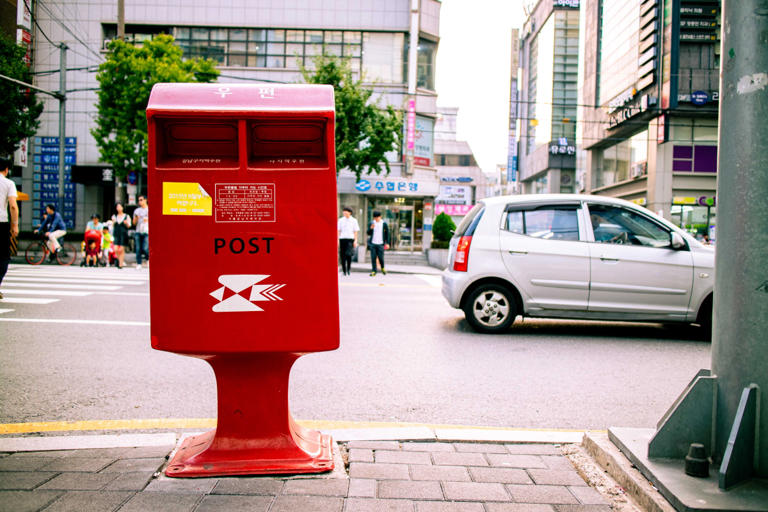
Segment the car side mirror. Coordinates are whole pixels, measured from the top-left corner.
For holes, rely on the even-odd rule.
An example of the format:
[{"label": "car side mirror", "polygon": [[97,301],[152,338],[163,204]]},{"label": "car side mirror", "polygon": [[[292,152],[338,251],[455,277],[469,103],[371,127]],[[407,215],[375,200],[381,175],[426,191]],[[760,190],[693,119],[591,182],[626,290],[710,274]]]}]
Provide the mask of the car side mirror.
[{"label": "car side mirror", "polygon": [[686,244],[683,238],[679,233],[675,232],[671,232],[671,241],[670,246],[675,250],[679,250],[685,248]]}]

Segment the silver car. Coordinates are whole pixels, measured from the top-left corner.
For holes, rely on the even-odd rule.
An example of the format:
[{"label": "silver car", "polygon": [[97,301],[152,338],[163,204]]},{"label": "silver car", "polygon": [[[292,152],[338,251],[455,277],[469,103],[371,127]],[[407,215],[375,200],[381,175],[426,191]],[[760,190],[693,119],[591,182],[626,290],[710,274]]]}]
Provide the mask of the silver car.
[{"label": "silver car", "polygon": [[559,194],[555,195],[517,195],[482,199],[463,219],[451,240],[449,265],[442,275],[442,292],[452,307],[462,309],[470,325],[478,331],[494,333],[506,331],[518,315],[575,319],[641,321],[671,323],[698,323],[705,334],[711,332],[714,273],[714,251],[674,225],[644,208],[623,200],[600,196]]}]

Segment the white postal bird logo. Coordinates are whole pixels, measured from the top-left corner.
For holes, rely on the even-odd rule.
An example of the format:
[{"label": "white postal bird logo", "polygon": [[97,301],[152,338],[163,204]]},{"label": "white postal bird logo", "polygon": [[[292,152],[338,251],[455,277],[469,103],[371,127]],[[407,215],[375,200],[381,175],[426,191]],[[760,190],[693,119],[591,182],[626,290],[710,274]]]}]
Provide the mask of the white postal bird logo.
[{"label": "white postal bird logo", "polygon": [[[281,297],[277,296],[276,292],[286,284],[256,284],[270,277],[270,275],[241,274],[237,275],[219,275],[218,282],[223,286],[209,294],[220,302],[211,307],[214,312],[233,312],[264,311],[253,302],[264,301],[283,301]],[[242,293],[249,288],[248,298]],[[225,299],[225,295],[228,290],[232,294]]]}]

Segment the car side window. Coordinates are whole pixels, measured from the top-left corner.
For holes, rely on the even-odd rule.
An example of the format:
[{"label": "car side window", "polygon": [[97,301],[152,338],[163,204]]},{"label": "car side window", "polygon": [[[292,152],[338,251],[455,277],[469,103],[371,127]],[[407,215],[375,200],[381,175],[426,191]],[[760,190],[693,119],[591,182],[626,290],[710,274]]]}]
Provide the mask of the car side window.
[{"label": "car side window", "polygon": [[579,235],[577,209],[573,207],[564,208],[552,207],[543,207],[535,209],[523,210],[508,209],[506,213],[505,229],[510,232],[527,235],[536,238],[556,240],[579,241]]},{"label": "car side window", "polygon": [[626,244],[660,248],[670,246],[670,233],[666,228],[639,214],[626,208],[607,205],[589,204],[590,220],[596,242],[610,244]]}]

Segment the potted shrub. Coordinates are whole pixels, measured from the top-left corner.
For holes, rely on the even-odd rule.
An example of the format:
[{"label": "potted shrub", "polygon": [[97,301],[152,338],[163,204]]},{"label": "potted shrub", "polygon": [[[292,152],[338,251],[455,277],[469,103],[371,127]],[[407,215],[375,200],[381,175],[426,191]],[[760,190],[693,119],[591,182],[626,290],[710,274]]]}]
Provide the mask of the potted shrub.
[{"label": "potted shrub", "polygon": [[451,217],[443,212],[438,215],[435,219],[432,228],[432,233],[433,237],[431,247],[427,252],[428,263],[432,266],[438,268],[445,268],[448,263],[448,248],[456,226]]}]

